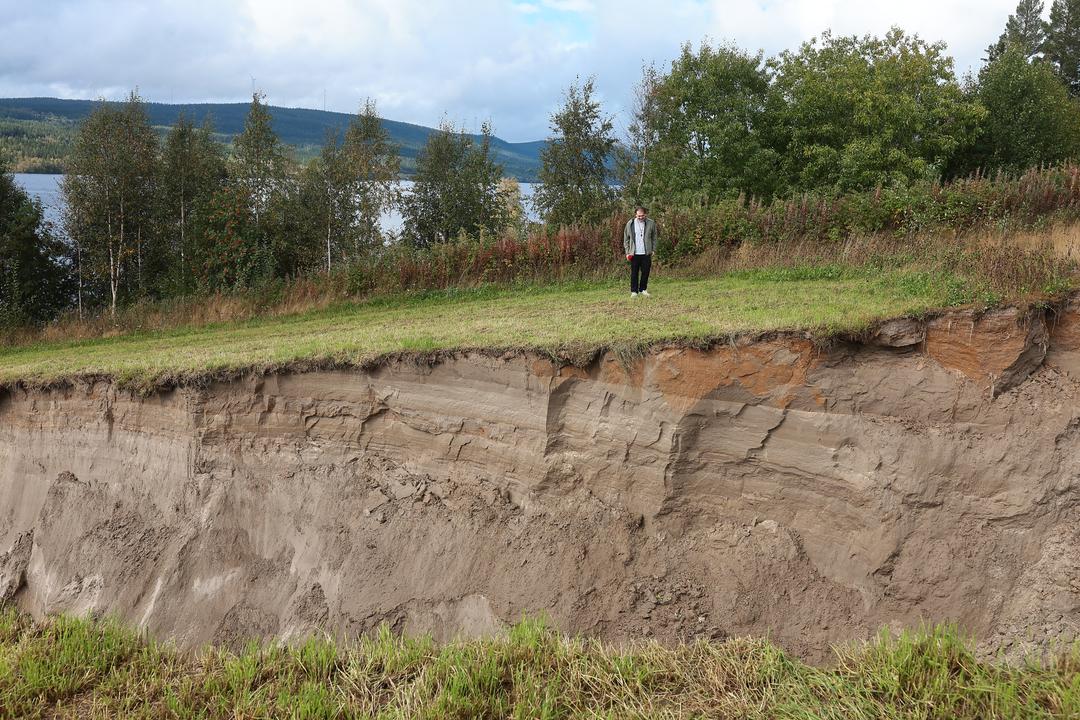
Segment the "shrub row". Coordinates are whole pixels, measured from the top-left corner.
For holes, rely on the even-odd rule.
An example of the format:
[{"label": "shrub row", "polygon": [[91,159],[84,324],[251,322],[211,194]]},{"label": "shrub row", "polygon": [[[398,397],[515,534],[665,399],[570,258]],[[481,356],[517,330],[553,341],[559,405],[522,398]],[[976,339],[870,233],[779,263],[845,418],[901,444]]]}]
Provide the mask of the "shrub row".
[{"label": "shrub row", "polygon": [[[974,233],[1005,236],[1010,233],[1080,220],[1080,165],[1070,164],[1033,170],[1017,177],[976,175],[947,184],[925,183],[905,188],[879,188],[873,191],[837,196],[808,195],[765,203],[743,197],[696,207],[677,206],[656,208],[654,214],[661,228],[657,259],[670,266],[688,265],[705,251],[726,251],[744,244],[759,246],[815,246],[827,254],[829,247],[860,237],[879,236],[901,241],[934,235],[958,238]],[[419,250],[402,244],[389,247],[350,270],[349,289],[354,292],[436,289],[472,284],[562,280],[610,276],[622,268],[622,228],[628,212],[591,226],[554,228],[535,227],[528,231],[509,230],[499,235],[464,236]]]},{"label": "shrub row", "polygon": [[730,246],[744,243],[841,242],[853,236],[886,234],[903,239],[929,233],[947,233],[958,237],[974,231],[1005,234],[1022,230],[1038,229],[1056,222],[1073,222],[1080,219],[1080,165],[1070,164],[1034,169],[1016,177],[999,173],[992,177],[980,173],[945,184],[930,182],[838,196],[808,194],[767,203],[741,197],[704,206],[663,208],[658,214],[664,230],[658,254],[669,261],[696,255],[709,246]]}]

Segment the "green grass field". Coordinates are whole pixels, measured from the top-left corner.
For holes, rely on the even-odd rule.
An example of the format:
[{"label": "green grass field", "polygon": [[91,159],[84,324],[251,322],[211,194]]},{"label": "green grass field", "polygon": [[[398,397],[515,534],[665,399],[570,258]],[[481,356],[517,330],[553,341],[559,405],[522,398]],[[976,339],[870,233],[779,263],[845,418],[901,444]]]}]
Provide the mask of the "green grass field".
[{"label": "green grass field", "polygon": [[480,288],[378,299],[298,315],[80,341],[0,348],[0,383],[46,383],[88,375],[107,375],[132,388],[147,389],[163,382],[191,380],[227,371],[274,368],[305,361],[360,364],[390,353],[480,348],[491,349],[530,348],[553,354],[572,354],[595,347],[634,351],[662,341],[701,341],[737,334],[800,328],[824,334],[857,330],[883,318],[921,312],[957,301],[957,284],[947,278],[895,270],[877,274],[868,271],[825,267],[736,273],[713,279],[654,280],[651,298],[631,299],[623,284],[611,282],[503,289]]},{"label": "green grass field", "polygon": [[977,659],[954,629],[942,627],[896,637],[882,635],[865,646],[839,649],[832,667],[817,668],[795,660],[767,641],[736,639],[666,648],[653,643],[617,648],[594,641],[566,638],[535,619],[521,622],[501,637],[437,645],[429,640],[396,637],[387,630],[344,647],[316,639],[294,646],[252,645],[238,654],[211,648],[187,655],[143,639],[114,623],[59,617],[38,625],[10,609],[0,608],[0,717],[85,719],[232,718],[749,718],[921,719],[1074,718],[1080,715],[1080,645],[1065,649],[1053,659],[1016,665]]}]

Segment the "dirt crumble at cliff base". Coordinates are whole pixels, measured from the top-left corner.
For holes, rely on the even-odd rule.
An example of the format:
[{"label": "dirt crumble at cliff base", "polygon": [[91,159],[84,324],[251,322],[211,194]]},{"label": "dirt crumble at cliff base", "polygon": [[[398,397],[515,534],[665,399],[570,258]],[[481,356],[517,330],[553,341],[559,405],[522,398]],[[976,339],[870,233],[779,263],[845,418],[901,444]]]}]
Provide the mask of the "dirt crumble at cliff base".
[{"label": "dirt crumble at cliff base", "polygon": [[795,335],[744,341],[711,349],[657,348],[629,367],[607,354],[585,367],[560,366],[528,353],[451,355],[431,365],[400,359],[373,370],[274,375],[137,397],[104,382],[53,390],[10,390],[0,400],[0,561],[0,592],[35,615],[63,611],[112,613],[184,646],[275,636],[294,638],[320,627],[345,638],[386,624],[403,633],[433,632],[437,638],[487,634],[530,613],[545,613],[561,629],[618,641],[649,636],[664,641],[763,634],[805,659],[826,660],[830,644],[868,636],[878,629],[953,619],[991,647],[1006,646],[1016,655],[1075,637],[1080,617],[1080,453],[1080,308],[1072,303],[1056,310],[965,312],[883,326],[868,341],[821,348]]}]

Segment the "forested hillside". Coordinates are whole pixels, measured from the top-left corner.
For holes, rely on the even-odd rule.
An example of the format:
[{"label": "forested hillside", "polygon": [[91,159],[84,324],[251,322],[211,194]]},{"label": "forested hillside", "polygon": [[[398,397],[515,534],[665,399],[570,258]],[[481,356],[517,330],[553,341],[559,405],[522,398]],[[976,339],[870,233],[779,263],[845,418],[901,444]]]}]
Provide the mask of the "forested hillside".
[{"label": "forested hillside", "polygon": [[[0,98],[0,154],[5,154],[14,172],[62,172],[73,143],[78,123],[87,117],[99,102],[50,98]],[[351,114],[301,108],[269,107],[275,131],[283,143],[294,147],[298,160],[305,161],[317,155],[329,131],[344,132]],[[162,135],[175,124],[181,114],[199,124],[209,117],[220,140],[227,141],[242,131],[250,102],[230,103],[169,104],[144,103],[151,125]],[[511,143],[493,136],[491,143],[492,155],[503,167],[506,174],[524,182],[534,181],[539,167],[539,152],[544,142]],[[417,154],[435,129],[383,118],[382,124],[400,150],[402,172],[407,176],[413,173]]]}]

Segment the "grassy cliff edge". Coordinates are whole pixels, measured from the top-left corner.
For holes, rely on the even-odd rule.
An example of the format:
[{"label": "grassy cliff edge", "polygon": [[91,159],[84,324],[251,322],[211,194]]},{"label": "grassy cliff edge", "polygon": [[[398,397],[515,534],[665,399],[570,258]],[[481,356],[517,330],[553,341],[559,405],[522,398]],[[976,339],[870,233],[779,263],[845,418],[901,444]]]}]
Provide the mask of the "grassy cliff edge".
[{"label": "grassy cliff edge", "polygon": [[559,355],[599,349],[634,350],[665,342],[704,342],[734,335],[793,330],[828,334],[856,332],[881,319],[922,313],[955,303],[955,285],[948,277],[916,272],[823,268],[739,271],[708,279],[654,279],[651,298],[631,298],[623,284],[609,281],[514,288],[480,288],[402,295],[350,303],[293,315],[75,341],[10,346],[0,349],[0,384],[44,385],[89,377],[108,377],[126,386],[142,389],[250,370],[261,371],[301,364],[363,365],[385,355],[478,349],[498,350],[521,349]]}]

